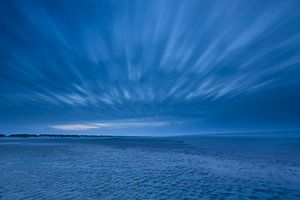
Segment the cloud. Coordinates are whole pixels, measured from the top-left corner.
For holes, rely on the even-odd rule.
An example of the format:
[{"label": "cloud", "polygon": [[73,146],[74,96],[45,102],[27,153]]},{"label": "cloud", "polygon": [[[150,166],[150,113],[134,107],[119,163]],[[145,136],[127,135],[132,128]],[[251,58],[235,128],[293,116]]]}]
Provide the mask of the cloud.
[{"label": "cloud", "polygon": [[79,131],[92,129],[99,128],[99,126],[97,125],[80,124],[79,124],[67,124],[63,125],[59,125],[49,126],[52,128],[60,130],[69,131]]},{"label": "cloud", "polygon": [[106,123],[101,123],[97,124],[99,127],[104,128],[126,128],[143,127],[157,127],[166,126],[170,124],[170,122],[164,121],[161,121],[157,122],[124,122]]},{"label": "cloud", "polygon": [[141,127],[159,127],[166,126],[170,125],[170,122],[166,121],[122,121],[116,121],[112,122],[95,123],[87,124],[72,124],[54,125],[49,127],[59,130],[70,131],[79,131],[93,129],[109,128],[112,129],[132,128]]},{"label": "cloud", "polygon": [[[121,128],[150,126],[154,127],[167,126],[169,122],[152,120],[116,121],[122,119],[154,118],[159,116],[163,119],[175,118],[181,120],[209,118],[219,123],[226,121],[231,111],[229,107],[234,104],[239,112],[239,116],[247,117],[250,113],[245,113],[245,105],[250,99],[248,95],[257,98],[255,104],[264,104],[268,95],[263,95],[259,101],[257,95],[272,91],[271,113],[277,112],[278,107],[291,105],[282,102],[296,101],[293,107],[298,108],[298,99],[294,98],[300,86],[299,48],[300,34],[300,15],[299,2],[294,0],[276,1],[271,4],[267,1],[241,1],[179,0],[175,5],[173,0],[134,1],[129,5],[112,1],[90,1],[70,4],[66,1],[49,4],[44,1],[2,1],[0,8],[1,24],[0,41],[0,125],[4,127],[10,122],[13,127],[24,124],[47,126],[52,123],[54,130],[80,130]],[[288,107],[278,116],[285,121],[284,113],[299,121],[300,110],[288,112]],[[263,119],[261,109],[252,109],[257,120]],[[287,101],[274,101],[285,94],[289,98],[290,93],[293,98]]]}]

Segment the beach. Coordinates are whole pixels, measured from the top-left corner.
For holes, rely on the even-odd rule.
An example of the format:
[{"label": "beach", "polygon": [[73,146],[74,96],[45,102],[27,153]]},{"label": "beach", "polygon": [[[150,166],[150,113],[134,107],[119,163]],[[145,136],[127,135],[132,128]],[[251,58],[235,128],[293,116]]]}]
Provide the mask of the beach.
[{"label": "beach", "polygon": [[25,138],[12,138],[6,137],[0,138],[0,199],[6,200],[21,199],[300,199],[300,137],[296,136],[288,137],[284,135],[275,136],[245,135],[231,134],[233,135],[216,135],[173,137],[123,137],[53,138],[47,137]]}]

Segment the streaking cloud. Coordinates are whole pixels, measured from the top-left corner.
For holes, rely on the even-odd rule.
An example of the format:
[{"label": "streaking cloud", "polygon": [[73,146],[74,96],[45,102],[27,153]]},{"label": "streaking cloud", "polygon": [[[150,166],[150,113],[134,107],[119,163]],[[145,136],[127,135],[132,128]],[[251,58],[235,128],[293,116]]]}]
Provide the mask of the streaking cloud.
[{"label": "streaking cloud", "polygon": [[82,124],[67,124],[65,125],[61,125],[49,126],[52,128],[61,130],[70,131],[76,131],[87,130],[91,129],[100,128],[98,125],[94,125]]},{"label": "streaking cloud", "polygon": [[[225,0],[177,0],[146,0],[142,1],[128,0],[99,1],[95,0],[70,2],[66,1],[38,1],[32,0],[16,1],[12,0],[0,2],[0,128],[4,131],[17,131],[28,126],[47,127],[51,124],[66,124],[52,126],[62,130],[91,130],[100,128],[100,124],[84,124],[83,122],[126,120],[144,118],[158,118],[168,121],[191,121],[193,125],[187,123],[186,128],[199,130],[209,128],[250,127],[272,127],[276,124],[281,127],[296,127],[300,118],[300,109],[298,105],[300,98],[300,70],[300,4],[298,0],[247,1]],[[128,127],[128,124],[111,125],[107,123],[101,127]]]},{"label": "streaking cloud", "polygon": [[153,122],[147,121],[149,122],[143,121],[129,121],[127,122],[108,122],[104,123],[86,124],[70,124],[58,125],[50,126],[51,128],[68,131],[77,131],[93,129],[105,128],[118,129],[127,128],[146,127],[157,127],[166,126],[170,124],[170,122],[162,121],[151,121]]}]

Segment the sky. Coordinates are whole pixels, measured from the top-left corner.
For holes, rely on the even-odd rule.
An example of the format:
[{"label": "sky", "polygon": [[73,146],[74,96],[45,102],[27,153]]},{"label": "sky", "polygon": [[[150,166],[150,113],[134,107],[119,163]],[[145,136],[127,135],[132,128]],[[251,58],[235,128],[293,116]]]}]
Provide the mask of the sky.
[{"label": "sky", "polygon": [[207,132],[277,130],[300,130],[300,1],[295,0],[174,0],[53,0],[0,0],[0,133],[42,133],[126,135],[150,135],[195,134]]}]

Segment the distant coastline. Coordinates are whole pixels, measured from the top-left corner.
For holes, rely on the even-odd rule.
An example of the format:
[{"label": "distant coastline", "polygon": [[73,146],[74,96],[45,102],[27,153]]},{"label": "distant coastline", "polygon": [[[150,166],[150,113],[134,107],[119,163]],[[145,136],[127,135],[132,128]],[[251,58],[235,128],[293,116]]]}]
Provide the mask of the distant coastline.
[{"label": "distant coastline", "polygon": [[74,137],[113,137],[111,136],[95,135],[77,135],[71,134],[73,135],[59,134],[9,134],[11,135],[0,134],[0,137],[8,137],[25,138],[42,137],[52,137],[57,138]]}]

